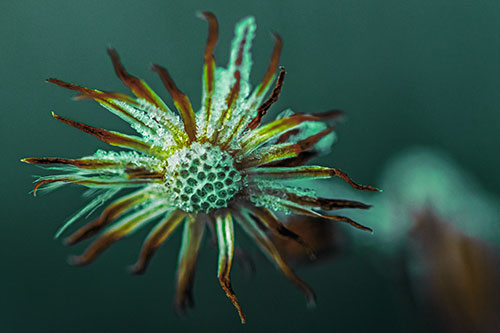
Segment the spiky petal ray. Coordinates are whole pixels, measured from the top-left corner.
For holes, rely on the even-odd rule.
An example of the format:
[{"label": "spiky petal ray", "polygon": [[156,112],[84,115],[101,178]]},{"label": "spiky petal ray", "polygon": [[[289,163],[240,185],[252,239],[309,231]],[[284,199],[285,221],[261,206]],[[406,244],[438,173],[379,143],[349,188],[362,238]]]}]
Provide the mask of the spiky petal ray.
[{"label": "spiky petal ray", "polygon": [[205,219],[201,216],[194,217],[190,216],[188,221],[184,225],[181,248],[179,254],[179,260],[178,265],[175,304],[177,309],[182,312],[188,307],[192,307],[194,304],[192,292],[194,282],[195,268],[198,256],[198,253],[203,236],[205,227]]},{"label": "spiky petal ray", "polygon": [[128,235],[136,231],[150,221],[167,212],[170,208],[165,202],[159,201],[160,202],[153,203],[124,218],[113,225],[101,235],[85,250],[83,254],[79,256],[75,256],[70,259],[71,263],[78,265],[85,265],[91,263],[94,259],[115,242]]},{"label": "spiky petal ray", "polygon": [[307,302],[309,306],[314,306],[316,302],[316,298],[314,293],[310,287],[298,277],[288,264],[284,261],[279,252],[267,236],[258,226],[246,211],[233,211],[232,213],[237,217],[237,221],[250,237],[256,241],[260,248],[269,259],[276,264],[277,267],[296,285],[304,292]]},{"label": "spiky petal ray", "polygon": [[245,323],[245,316],[234,292],[231,285],[230,274],[232,264],[234,249],[234,238],[233,223],[231,214],[227,213],[223,216],[217,216],[215,221],[216,225],[217,238],[219,251],[218,268],[218,278],[221,285],[227,296],[231,301],[237,310],[242,323]]},{"label": "spiky petal ray", "polygon": [[131,268],[131,272],[138,274],[144,273],[152,257],[161,244],[166,241],[172,232],[176,229],[186,216],[186,213],[178,209],[173,212],[161,222],[157,224],[145,240],[137,261],[135,265]]}]

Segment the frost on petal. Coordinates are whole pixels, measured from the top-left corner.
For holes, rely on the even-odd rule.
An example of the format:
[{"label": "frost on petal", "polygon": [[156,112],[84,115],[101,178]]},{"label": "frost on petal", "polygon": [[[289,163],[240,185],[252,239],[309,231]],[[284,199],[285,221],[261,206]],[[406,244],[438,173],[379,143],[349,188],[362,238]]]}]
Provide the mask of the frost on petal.
[{"label": "frost on petal", "polygon": [[162,162],[158,159],[147,155],[138,153],[134,151],[122,151],[118,152],[112,151],[97,150],[93,155],[89,157],[85,157],[84,159],[90,158],[91,159],[93,158],[104,161],[110,161],[114,162],[123,166],[130,165],[140,168],[149,168],[153,170],[159,170]]},{"label": "frost on petal", "polygon": [[140,120],[145,126],[138,124],[131,123],[132,128],[142,135],[143,138],[154,145],[166,149],[171,146],[176,145],[183,145],[187,140],[187,134],[182,130],[183,126],[179,116],[170,111],[166,112],[159,109],[154,105],[145,100],[139,100],[139,107],[135,107],[121,102],[117,102],[122,108],[126,110],[136,118]]},{"label": "frost on petal", "polygon": [[281,68],[275,87],[267,100],[263,104],[262,102],[275,76],[275,73],[277,69],[282,46],[282,41],[280,36],[275,33],[275,45],[269,66],[260,84],[256,87],[251,95],[246,100],[242,100],[240,106],[235,110],[235,114],[232,120],[233,133],[228,140],[239,137],[248,129],[252,130],[258,126],[261,122],[263,117],[274,102],[278,100],[283,84],[285,76],[285,71],[283,67]]},{"label": "frost on petal", "polygon": [[284,159],[292,158],[298,156],[302,150],[300,145],[294,144],[276,144],[273,145],[262,147],[256,150],[250,154],[241,159],[237,161],[239,165],[243,168],[247,168],[259,166],[268,164],[274,162],[280,161]]},{"label": "frost on petal", "polygon": [[256,25],[253,17],[249,17],[239,22],[235,29],[235,36],[233,40],[230,58],[228,68],[216,68],[215,75],[215,90],[213,96],[212,112],[210,116],[207,133],[216,136],[222,130],[221,127],[226,121],[230,120],[232,115],[235,110],[249,94],[250,88],[249,76],[252,63],[250,50],[252,40],[255,34]]},{"label": "frost on petal", "polygon": [[274,139],[298,127],[303,126],[304,123],[308,121],[313,121],[317,120],[315,116],[297,114],[286,118],[278,119],[274,121],[249,132],[241,138],[241,143],[242,149],[239,154],[245,156],[264,144],[269,144]]},{"label": "frost on petal", "polygon": [[59,228],[54,237],[54,238],[58,238],[67,228],[73,224],[76,220],[85,215],[89,215],[96,209],[103,204],[121,190],[119,189],[111,189],[109,190],[105,190],[104,193],[100,194],[84,207],[81,209],[65,222],[62,227]]},{"label": "frost on petal", "polygon": [[165,214],[171,209],[166,201],[157,200],[156,201],[125,217],[112,225],[90,244],[82,255],[74,257],[72,257],[72,263],[78,265],[85,265],[90,263],[101,253],[114,243],[124,237],[132,234],[153,220]]},{"label": "frost on petal", "polygon": [[277,181],[260,179],[251,179],[249,183],[248,193],[249,199],[253,204],[259,207],[264,207],[276,211],[280,211],[286,213],[290,213],[290,210],[285,206],[288,204],[292,204],[294,203],[287,199],[286,193],[292,193],[298,196],[315,196],[315,192],[313,190],[297,186],[287,185]]},{"label": "frost on petal", "polygon": [[228,69],[228,74],[234,76],[235,72],[239,71],[241,76],[239,98],[241,100],[245,99],[249,94],[250,86],[249,78],[252,65],[252,60],[250,52],[252,41],[255,36],[256,25],[253,17],[247,17],[239,22],[236,26],[235,31],[235,38],[233,39],[231,52]]},{"label": "frost on petal", "polygon": [[203,79],[202,104],[200,112],[198,112],[196,116],[197,132],[201,142],[205,142],[209,136],[207,134],[208,127],[213,109],[213,95],[215,87],[215,59],[213,54],[218,38],[218,21],[214,14],[209,12],[200,12],[200,17],[208,21],[209,27],[209,31],[204,54]]},{"label": "frost on petal", "polygon": [[155,190],[155,186],[149,186],[121,197],[117,199],[107,206],[97,218],[91,222],[83,225],[65,239],[65,245],[73,245],[91,237],[97,234],[104,228],[115,221],[115,220],[124,215],[128,214],[141,207],[141,204],[154,197]]}]

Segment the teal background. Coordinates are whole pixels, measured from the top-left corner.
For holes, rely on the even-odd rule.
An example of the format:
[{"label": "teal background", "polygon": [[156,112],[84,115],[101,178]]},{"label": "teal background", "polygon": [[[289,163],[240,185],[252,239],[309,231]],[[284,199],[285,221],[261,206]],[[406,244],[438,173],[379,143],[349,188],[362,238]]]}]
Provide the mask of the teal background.
[{"label": "teal background", "polygon": [[167,67],[181,89],[188,94],[197,108],[200,100],[202,54],[207,33],[206,23],[195,16],[197,10],[210,10],[219,17],[220,35],[216,56],[219,65],[227,62],[234,24],[243,16],[254,15],[259,26],[253,48],[253,83],[263,77],[273,45],[270,31],[278,32],[285,41],[280,63],[286,67],[288,74],[280,101],[272,107],[273,114],[289,106],[300,112],[321,112],[335,107],[346,111],[349,119],[338,128],[339,140],[332,154],[317,163],[341,167],[362,183],[376,184],[388,158],[411,145],[424,145],[444,149],[491,192],[500,195],[500,125],[500,1],[399,1],[181,1],[4,1],[0,2],[0,139],[4,146],[1,165],[0,282],[0,332],[197,332],[272,331],[276,332],[333,331],[350,332],[377,331],[392,332],[421,331],[426,321],[413,314],[404,293],[378,273],[379,269],[360,253],[347,253],[328,263],[298,270],[318,294],[318,308],[306,310],[302,295],[244,239],[240,240],[255,256],[258,273],[247,278],[237,266],[232,275],[233,285],[248,317],[248,324],[242,327],[231,305],[224,296],[216,278],[216,251],[205,243],[198,267],[195,290],[196,308],[179,320],[172,311],[175,269],[180,238],[179,232],[160,250],[145,277],[128,276],[124,268],[135,261],[146,230],[120,242],[89,267],[75,269],[64,262],[67,255],[81,252],[84,247],[67,248],[51,238],[58,226],[84,203],[81,189],[71,187],[35,198],[30,193],[34,175],[44,171],[18,162],[24,156],[78,157],[92,153],[106,145],[51,118],[51,112],[100,127],[129,132],[125,124],[92,102],[71,102],[71,92],[43,82],[49,76],[103,90],[126,91],[115,75],[105,50],[108,45],[117,49],[127,69],[148,82],[161,96],[167,96],[158,78],[148,68],[153,61]]}]

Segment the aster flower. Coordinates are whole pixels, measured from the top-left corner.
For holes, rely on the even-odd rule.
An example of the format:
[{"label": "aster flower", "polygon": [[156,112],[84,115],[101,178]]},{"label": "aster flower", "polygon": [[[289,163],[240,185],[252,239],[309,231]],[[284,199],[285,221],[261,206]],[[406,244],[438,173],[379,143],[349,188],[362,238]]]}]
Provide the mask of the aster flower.
[{"label": "aster flower", "polygon": [[[70,183],[88,187],[95,196],[91,202],[66,222],[56,235],[60,234],[81,216],[88,214],[123,190],[130,191],[108,205],[97,219],[85,225],[65,239],[65,243],[71,245],[97,235],[82,255],[71,258],[73,263],[83,265],[90,263],[113,243],[147,225],[152,225],[132,272],[143,273],[151,258],[160,245],[166,241],[174,230],[183,225],[182,242],[178,263],[176,305],[180,310],[192,305],[191,294],[198,251],[206,229],[212,230],[219,251],[218,278],[222,288],[237,310],[243,323],[246,319],[230,283],[230,274],[235,248],[234,222],[249,235],[284,274],[304,292],[310,304],[314,303],[314,293],[293,271],[284,260],[271,240],[271,233],[290,239],[309,249],[309,245],[277,219],[276,212],[292,213],[348,223],[360,229],[371,230],[341,215],[325,215],[324,211],[345,208],[369,208],[365,204],[354,201],[316,197],[313,191],[293,185],[290,180],[339,177],[359,190],[377,190],[373,187],[358,185],[339,169],[317,166],[303,166],[308,160],[331,146],[334,138],[333,130],[324,121],[339,116],[337,110],[320,114],[296,114],[288,110],[275,120],[261,126],[261,120],[280,94],[286,71],[281,67],[276,78],[282,42],[277,34],[269,67],[260,83],[251,91],[249,76],[252,63],[250,49],[256,26],[253,17],[248,17],[237,23],[228,68],[216,67],[213,53],[218,37],[218,22],[212,13],[201,13],[209,25],[209,34],[204,54],[202,107],[196,114],[187,96],[178,88],[165,68],[153,65],[171,96],[178,113],[174,112],[145,82],[126,71],[114,49],[108,50],[117,75],[135,96],[86,88],[54,79],[47,79],[52,83],[78,92],[77,99],[92,99],[130,124],[139,135],[129,135],[94,127],[53,114],[54,118],[112,145],[130,150],[117,152],[98,150],[94,155],[77,159],[55,158],[25,158],[24,162],[47,166],[63,173],[42,177],[36,181],[34,192],[41,188],[48,190]],[[274,80],[276,85],[265,100]]]}]

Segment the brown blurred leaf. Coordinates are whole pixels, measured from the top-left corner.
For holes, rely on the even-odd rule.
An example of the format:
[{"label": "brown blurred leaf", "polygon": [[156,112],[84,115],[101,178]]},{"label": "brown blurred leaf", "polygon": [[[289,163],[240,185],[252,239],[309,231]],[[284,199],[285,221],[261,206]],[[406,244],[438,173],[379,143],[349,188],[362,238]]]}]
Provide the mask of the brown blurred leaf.
[{"label": "brown blurred leaf", "polygon": [[[345,240],[340,228],[336,224],[331,221],[322,218],[318,218],[307,216],[291,216],[285,223],[286,227],[301,237],[304,241],[312,250],[317,258],[314,261],[325,259],[333,255],[338,253]],[[313,261],[310,256],[310,253],[301,245],[289,239],[273,235],[272,234],[271,239],[287,262],[300,264],[309,263]]]},{"label": "brown blurred leaf", "polygon": [[433,310],[445,329],[455,332],[497,332],[500,327],[500,321],[497,314],[500,309],[500,262],[496,251],[481,241],[465,234],[438,216],[430,209],[426,209],[414,215],[415,222],[409,236],[414,246],[416,263],[419,269],[418,274],[415,278],[417,292],[430,301]]}]

